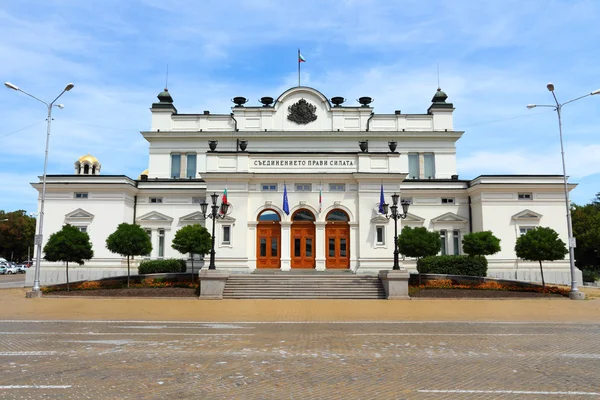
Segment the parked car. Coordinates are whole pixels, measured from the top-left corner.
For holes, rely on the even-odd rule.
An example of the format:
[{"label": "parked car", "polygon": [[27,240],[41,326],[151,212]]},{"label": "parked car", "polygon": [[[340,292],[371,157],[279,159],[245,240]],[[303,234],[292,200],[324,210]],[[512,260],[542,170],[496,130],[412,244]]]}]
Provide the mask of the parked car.
[{"label": "parked car", "polygon": [[0,263],[0,274],[5,275],[7,271],[7,267],[4,263]]},{"label": "parked car", "polygon": [[16,266],[14,266],[8,263],[2,263],[2,268],[3,266],[4,270],[3,274],[14,274],[18,273]]},{"label": "parked car", "polygon": [[26,271],[28,267],[24,264],[19,264],[15,266],[18,273],[26,273]]}]

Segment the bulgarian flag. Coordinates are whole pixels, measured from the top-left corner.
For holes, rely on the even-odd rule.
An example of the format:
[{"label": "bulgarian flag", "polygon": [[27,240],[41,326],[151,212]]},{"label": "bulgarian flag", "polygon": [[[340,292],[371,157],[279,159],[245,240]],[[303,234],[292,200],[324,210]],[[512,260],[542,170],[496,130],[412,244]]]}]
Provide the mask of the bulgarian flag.
[{"label": "bulgarian flag", "polygon": [[322,188],[320,188],[319,195],[319,214],[321,213],[322,209]]},{"label": "bulgarian flag", "polygon": [[[228,203],[227,196],[227,188],[225,188],[224,191],[222,198],[222,202],[223,204],[227,204]],[[222,214],[222,210],[220,210],[221,215]]]},{"label": "bulgarian flag", "polygon": [[298,61],[299,63],[304,62],[306,62],[305,58],[304,58],[300,52],[299,48],[298,51]]}]

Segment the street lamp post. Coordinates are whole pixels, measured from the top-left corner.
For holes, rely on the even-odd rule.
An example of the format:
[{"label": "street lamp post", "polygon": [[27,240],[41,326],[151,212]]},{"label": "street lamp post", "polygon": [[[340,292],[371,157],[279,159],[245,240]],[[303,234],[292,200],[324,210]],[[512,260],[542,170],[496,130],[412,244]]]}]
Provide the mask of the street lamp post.
[{"label": "street lamp post", "polygon": [[547,107],[554,108],[557,113],[558,120],[560,141],[563,176],[564,192],[566,212],[568,236],[569,256],[571,279],[571,289],[569,295],[570,298],[576,300],[585,298],[584,294],[578,290],[577,284],[575,262],[574,256],[575,240],[573,236],[572,228],[571,209],[570,204],[566,170],[564,152],[562,128],[562,107],[565,105],[589,96],[600,94],[600,89],[595,90],[585,95],[573,99],[563,103],[559,103],[554,91],[555,88],[553,83],[548,83],[547,88],[552,94],[555,104],[556,105],[544,105],[530,104],[526,107],[530,109],[537,107]]},{"label": "street lamp post", "polygon": [[402,199],[401,205],[402,209],[402,213],[398,213],[398,204],[399,196],[396,192],[392,197],[393,205],[389,209],[391,210],[391,214],[388,215],[388,204],[382,204],[383,212],[387,219],[393,219],[395,227],[394,242],[395,248],[394,253],[394,257],[393,270],[400,270],[399,261],[398,239],[397,224],[398,219],[404,219],[407,217],[408,211],[410,205],[408,201]]},{"label": "street lamp post", "polygon": [[20,92],[46,105],[47,109],[47,131],[45,153],[44,167],[42,181],[42,193],[40,205],[39,218],[38,233],[35,238],[36,252],[36,260],[35,264],[36,268],[32,290],[36,295],[40,295],[40,264],[42,249],[44,210],[46,187],[46,182],[48,155],[49,141],[51,129],[51,121],[52,107],[55,106],[61,108],[61,109],[65,107],[61,104],[54,104],[66,91],[70,91],[74,86],[74,84],[69,82],[63,90],[52,102],[48,103],[26,92],[9,82],[4,82],[5,86],[10,89]]},{"label": "street lamp post", "polygon": [[208,217],[212,219],[212,229],[211,248],[210,257],[209,270],[216,270],[215,261],[215,223],[216,219],[225,217],[229,208],[230,204],[226,202],[222,202],[220,208],[217,204],[219,195],[214,192],[211,196],[212,203],[210,212],[207,216],[208,203],[205,201],[200,204],[204,219]]}]

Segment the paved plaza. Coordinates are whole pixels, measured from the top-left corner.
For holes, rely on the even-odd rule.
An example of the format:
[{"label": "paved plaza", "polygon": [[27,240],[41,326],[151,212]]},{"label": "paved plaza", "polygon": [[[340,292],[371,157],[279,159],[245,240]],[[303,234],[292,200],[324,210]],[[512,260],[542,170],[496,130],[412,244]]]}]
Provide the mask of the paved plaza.
[{"label": "paved plaza", "polygon": [[13,399],[429,399],[577,399],[600,398],[600,301],[539,300],[357,301],[229,301],[110,299],[23,299],[23,289],[5,289],[0,292],[3,306],[0,311],[0,398]]}]

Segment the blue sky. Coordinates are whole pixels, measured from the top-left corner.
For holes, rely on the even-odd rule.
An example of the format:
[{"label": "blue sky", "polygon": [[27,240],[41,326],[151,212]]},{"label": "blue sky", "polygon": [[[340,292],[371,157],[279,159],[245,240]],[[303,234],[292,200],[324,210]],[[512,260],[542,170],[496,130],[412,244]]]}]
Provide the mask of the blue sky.
[{"label": "blue sky", "polygon": [[[138,132],[150,128],[150,106],[165,85],[165,69],[169,65],[169,89],[180,113],[228,112],[233,96],[244,96],[254,101],[262,96],[276,96],[297,82],[296,52],[299,47],[307,60],[303,66],[302,83],[322,91],[327,97],[373,97],[375,112],[425,113],[437,86],[437,64],[440,70],[440,84],[455,106],[455,129],[466,131],[458,146],[458,173],[464,179],[483,174],[562,174],[556,113],[549,109],[526,110],[527,103],[548,104],[553,100],[545,85],[553,81],[559,101],[566,101],[599,88],[600,1],[466,1],[314,0],[296,1],[90,0],[3,1],[0,10],[1,78],[49,102],[71,81],[76,87],[60,99],[65,109],[54,109],[48,174],[73,174],[73,163],[83,154],[91,153],[102,162],[102,174],[124,174],[135,178],[148,166],[147,144]],[[46,107],[23,94],[0,87],[0,209],[36,211],[36,191],[29,186],[43,171]],[[563,108],[563,128],[568,175],[580,185],[571,194],[576,203],[588,203],[600,189],[600,95],[586,98]]]}]

